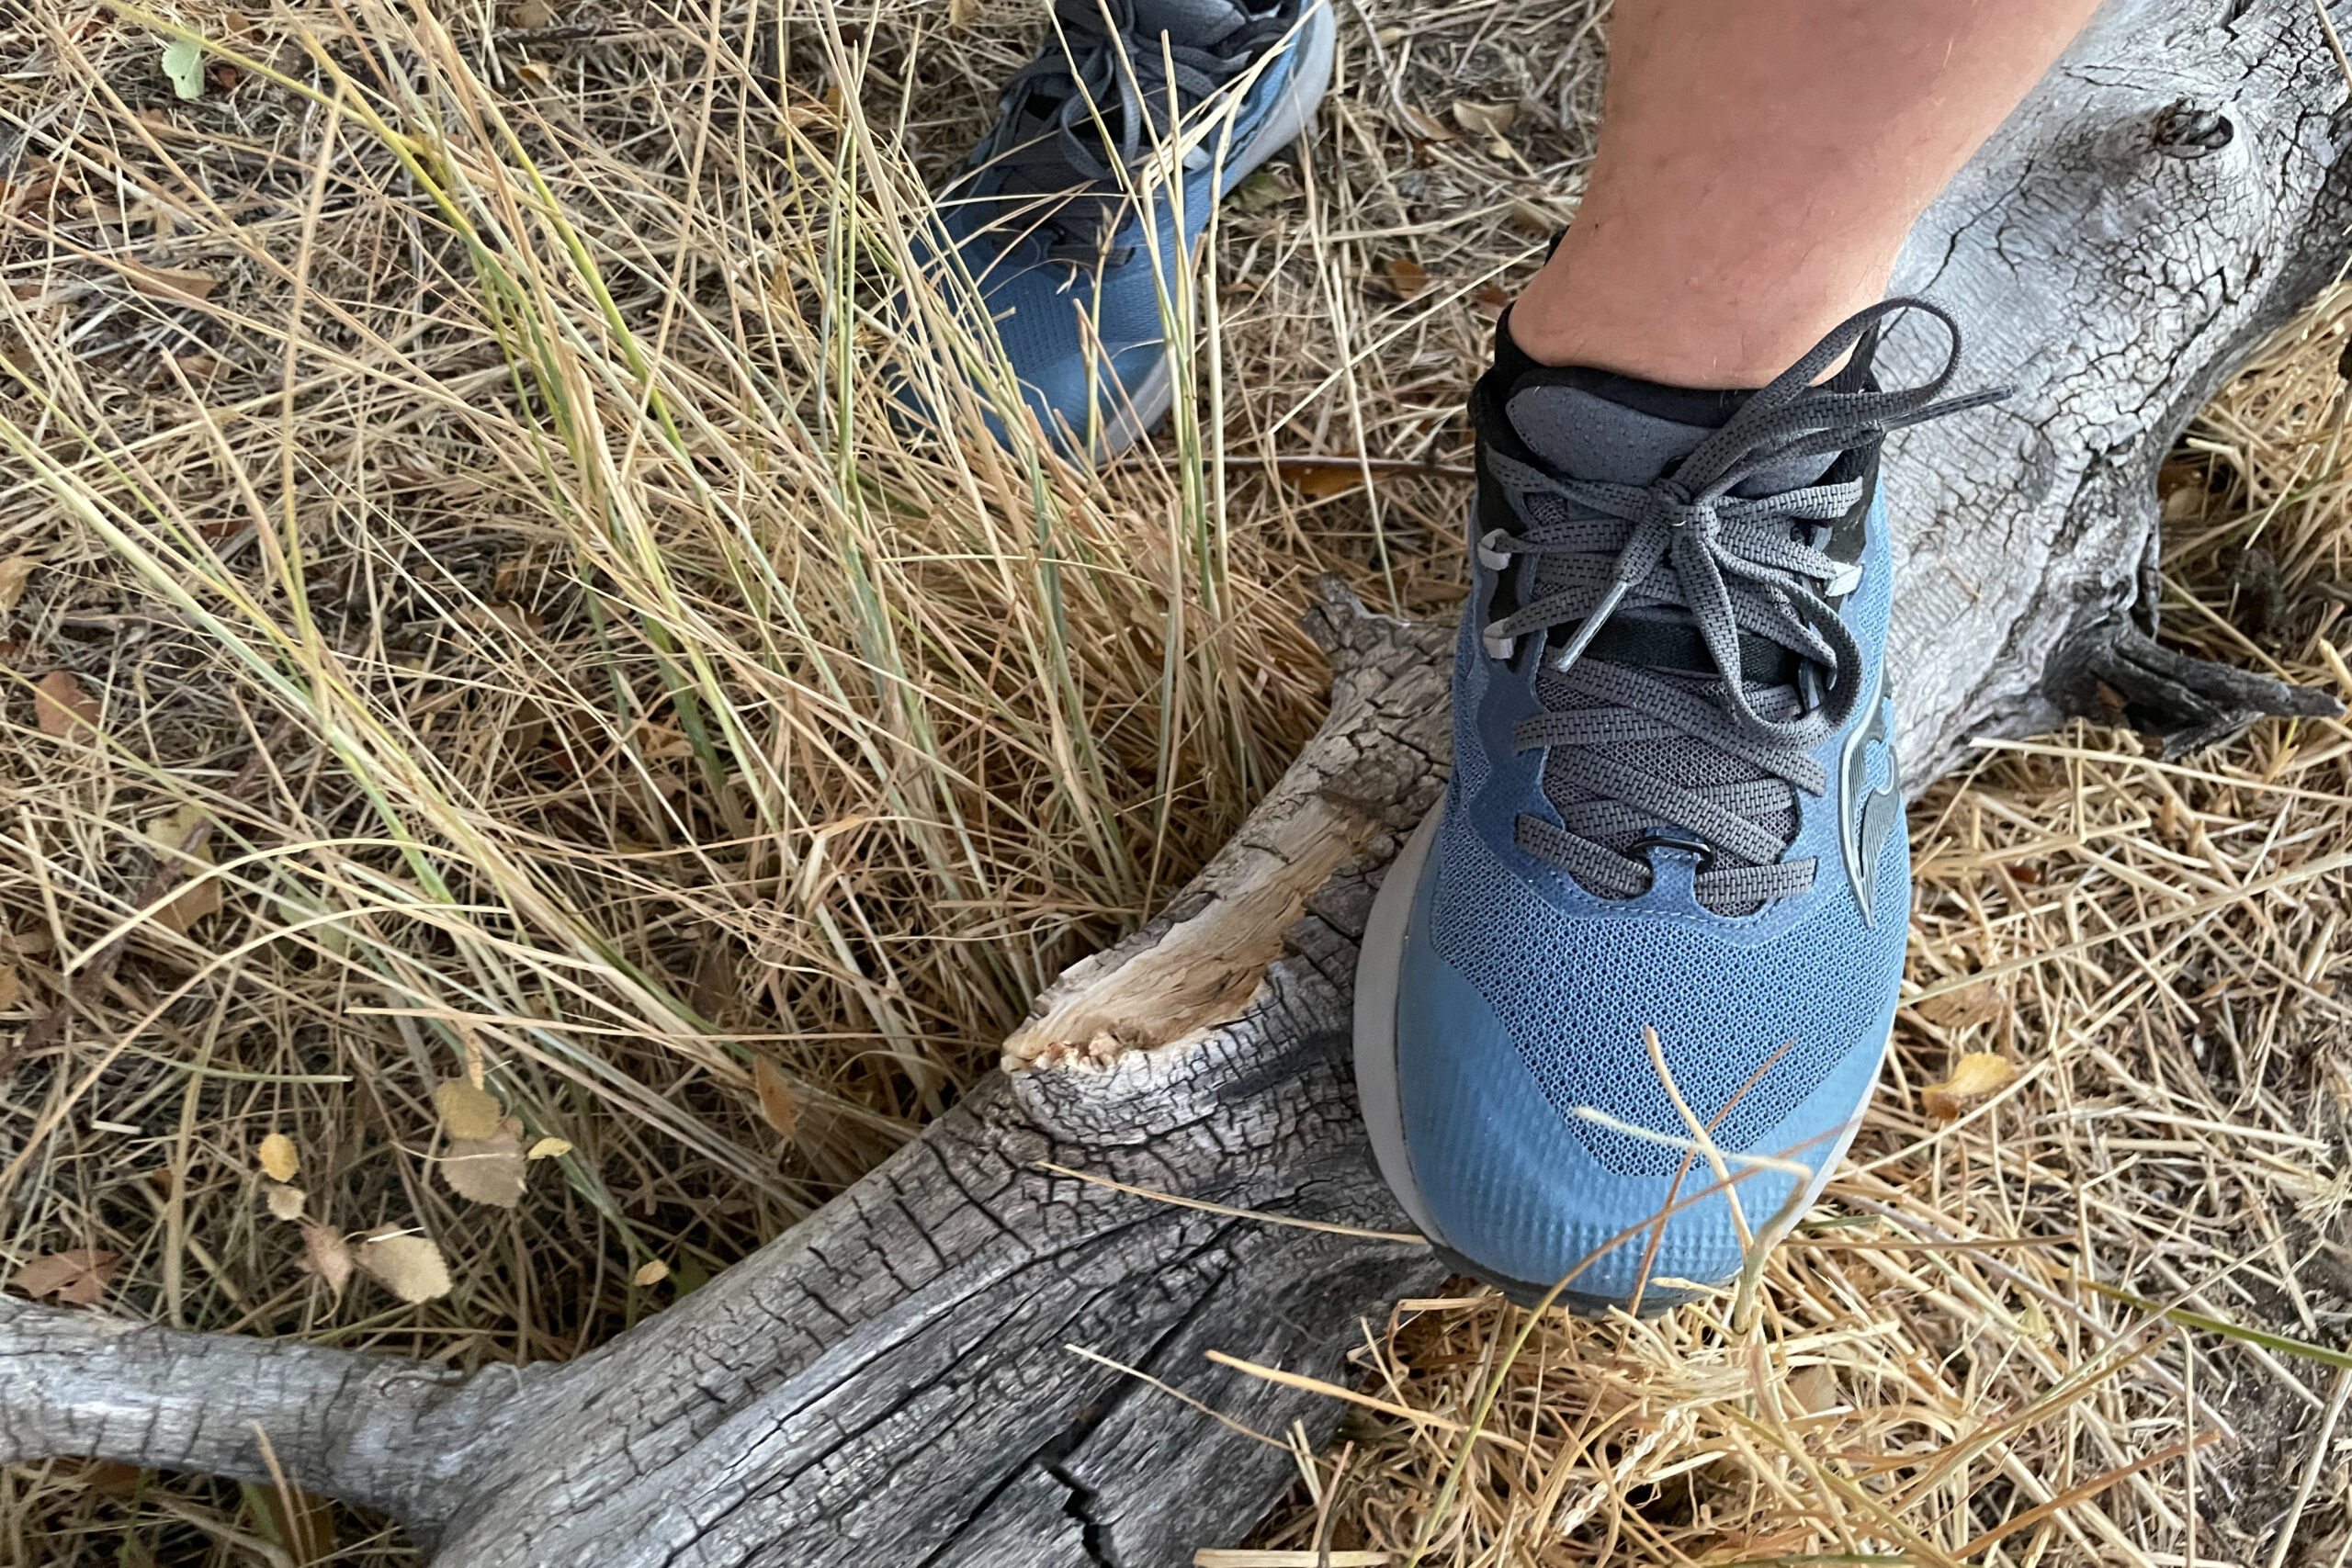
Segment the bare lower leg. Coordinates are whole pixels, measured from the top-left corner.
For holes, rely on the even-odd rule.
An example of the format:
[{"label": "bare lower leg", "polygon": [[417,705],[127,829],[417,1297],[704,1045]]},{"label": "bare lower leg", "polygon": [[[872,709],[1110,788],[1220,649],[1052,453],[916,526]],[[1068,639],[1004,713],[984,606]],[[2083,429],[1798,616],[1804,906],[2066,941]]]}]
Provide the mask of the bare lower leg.
[{"label": "bare lower leg", "polygon": [[1600,148],[1584,200],[1560,247],[1512,310],[1511,333],[1522,350],[1544,364],[1589,366],[1687,387],[1760,386],[1839,321],[1882,296],[1902,242],[1922,209],[2052,62],[2095,6],[2095,0],[1616,0]]}]

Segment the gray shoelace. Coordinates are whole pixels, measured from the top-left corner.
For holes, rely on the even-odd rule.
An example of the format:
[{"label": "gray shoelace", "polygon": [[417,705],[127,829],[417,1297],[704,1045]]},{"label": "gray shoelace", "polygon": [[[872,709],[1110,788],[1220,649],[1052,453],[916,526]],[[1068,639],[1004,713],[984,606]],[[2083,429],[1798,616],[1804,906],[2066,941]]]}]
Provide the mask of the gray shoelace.
[{"label": "gray shoelace", "polygon": [[[1789,836],[1769,824],[1786,817],[1790,788],[1820,797],[1829,781],[1810,750],[1848,724],[1862,696],[1862,652],[1831,601],[1853,591],[1855,570],[1826,551],[1827,526],[1861,502],[1864,477],[1814,483],[1756,498],[1734,494],[1746,481],[1798,459],[1867,449],[1891,431],[1998,400],[2006,389],[1937,400],[1960,364],[1960,327],[1946,310],[1917,298],[1894,298],[1855,314],[1744,404],[1666,475],[1643,486],[1575,479],[1490,450],[1487,462],[1529,531],[1491,530],[1478,544],[1485,565],[1503,570],[1517,555],[1545,557],[1544,594],[1485,627],[1487,652],[1504,658],[1521,635],[1572,627],[1548,663],[1547,688],[1564,701],[1517,727],[1518,750],[1546,749],[1545,784],[1568,796],[1559,822],[1521,816],[1518,841],[1602,897],[1637,897],[1651,886],[1652,866],[1634,853],[1646,847],[1684,847],[1697,857],[1696,897],[1718,912],[1741,912],[1812,886],[1815,860],[1783,861]],[[1716,676],[1679,682],[1657,671],[1582,658],[1605,622],[1624,609],[1664,611],[1696,626]],[[1870,389],[1866,370],[1885,318],[1907,310],[1926,312],[1950,334],[1943,368],[1924,386],[1889,391]],[[1688,737],[1730,761],[1724,781],[1683,784],[1623,761],[1627,746],[1676,744]],[[1742,634],[1776,643],[1802,660],[1801,686],[1753,684],[1743,675]],[[1855,362],[1829,386],[1814,384],[1850,349]],[[1554,521],[1535,521],[1529,501],[1552,496]]]},{"label": "gray shoelace", "polygon": [[[1120,178],[1139,167],[1154,143],[1169,135],[1173,124],[1245,71],[1262,51],[1290,30],[1299,7],[1284,3],[1264,11],[1234,6],[1232,30],[1215,39],[1182,39],[1139,19],[1137,0],[1056,0],[1060,36],[1007,82],[996,131],[972,156],[976,166],[1004,172],[1000,195],[1067,198],[1024,216],[1018,230],[1044,229],[1051,259],[1084,265],[1123,264],[1134,247],[1118,247],[1106,256],[1104,241],[1123,223],[1129,198]],[[1187,167],[1199,166],[1214,154],[1204,147],[1190,155]]]}]

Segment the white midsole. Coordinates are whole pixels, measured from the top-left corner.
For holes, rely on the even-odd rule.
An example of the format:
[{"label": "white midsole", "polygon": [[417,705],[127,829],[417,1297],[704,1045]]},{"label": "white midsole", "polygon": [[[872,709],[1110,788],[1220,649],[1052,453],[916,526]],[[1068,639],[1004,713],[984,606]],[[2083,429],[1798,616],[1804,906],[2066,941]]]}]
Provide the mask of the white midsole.
[{"label": "white midsole", "polygon": [[1396,1061],[1396,1012],[1399,976],[1414,895],[1443,814],[1442,796],[1396,855],[1376,895],[1360,947],[1354,994],[1354,1056],[1360,1104],[1380,1172],[1422,1235],[1446,1246],[1414,1179],[1405,1134]]}]

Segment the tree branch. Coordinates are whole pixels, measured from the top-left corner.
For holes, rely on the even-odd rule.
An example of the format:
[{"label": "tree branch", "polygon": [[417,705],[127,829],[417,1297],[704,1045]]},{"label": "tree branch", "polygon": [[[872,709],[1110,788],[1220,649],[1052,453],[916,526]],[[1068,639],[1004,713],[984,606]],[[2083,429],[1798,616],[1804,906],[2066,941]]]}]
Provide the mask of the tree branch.
[{"label": "tree branch", "polygon": [[267,1483],[272,1479],[261,1448],[263,1433],[288,1479],[304,1489],[390,1512],[429,1542],[446,1517],[454,1483],[485,1441],[503,1448],[505,1427],[483,1383],[438,1366],[275,1340],[184,1332],[128,1323],[96,1311],[51,1307],[0,1297],[0,1463],[57,1456],[79,1456]]}]

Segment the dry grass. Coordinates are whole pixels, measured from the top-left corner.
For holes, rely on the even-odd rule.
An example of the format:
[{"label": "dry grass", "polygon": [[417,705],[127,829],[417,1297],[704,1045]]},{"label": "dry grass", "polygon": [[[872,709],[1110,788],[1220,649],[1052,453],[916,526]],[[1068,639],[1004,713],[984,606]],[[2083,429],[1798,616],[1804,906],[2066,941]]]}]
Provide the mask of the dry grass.
[{"label": "dry grass", "polygon": [[[116,1253],[107,1303],[136,1316],[477,1363],[573,1355],[776,1235],[955,1099],[1046,977],[1141,919],[1223,839],[1318,717],[1322,671],[1291,622],[1313,572],[1341,570],[1374,601],[1442,614],[1458,592],[1458,478],[1356,468],[1346,454],[1449,464],[1492,306],[1574,203],[1600,68],[1593,4],[1350,10],[1340,82],[1311,149],[1228,205],[1201,292],[1197,347],[1210,417],[1179,422],[1156,459],[1088,476],[1037,453],[913,440],[888,414],[879,369],[931,374],[967,355],[933,301],[905,321],[888,306],[923,185],[958,157],[1037,28],[1030,7],[451,8],[422,17],[369,3],[171,10],[232,57],[189,102],[162,74],[163,22],[64,0],[31,0],[1,20],[0,189],[0,557],[30,568],[6,624],[0,1015],[20,1029],[79,975],[85,1010],[62,1040],[29,1043],[0,1092],[0,1268],[75,1247]],[[1508,1443],[1461,1444],[1351,1418],[1340,1483],[1267,1527],[1269,1547],[1333,1542],[1450,1563],[1962,1557],[1986,1529],[2068,1496],[1996,1546],[2003,1560],[2252,1561],[2308,1462],[2301,1560],[2335,1564],[2352,1535],[2334,1453],[2312,1457],[2310,1368],[2215,1333],[2156,1327],[2083,1279],[2332,1345],[2343,1333],[2336,908],[2352,847],[2342,726],[2310,725],[2171,769],[2100,733],[1999,753],[1913,812],[1923,890],[1895,1077],[1836,1199],[1779,1259],[1753,1335],[1690,1311],[1650,1327],[1533,1322],[1482,1296],[1428,1309],[1367,1340],[1380,1394],[1464,1419],[1485,1399]],[[2177,637],[2347,687],[2328,640],[2347,509],[2334,364],[2352,304],[2324,306],[2222,400],[2172,471]],[[0,1472],[0,1562],[413,1562],[397,1535],[337,1510],[338,1548],[310,1551],[260,1491],[53,1464]],[[342,1233],[413,1226],[449,1257],[458,1290],[411,1307],[363,1275],[339,1295],[304,1269],[301,1227],[267,1217],[259,1144],[291,1135],[308,1215]],[[565,1140],[512,1211],[451,1194],[435,1087],[478,1066],[525,1135]],[[1926,1119],[1917,1093],[1972,1048],[2006,1055],[2018,1081],[1956,1126]],[[98,703],[96,728],[44,735],[32,682],[64,670]],[[2191,1542],[2183,1460],[2100,1479],[2220,1430],[2196,1484],[2214,1520]],[[159,863],[205,877],[165,919],[136,905]],[[1461,132],[1453,100],[1518,106],[1505,141]],[[1919,1235],[2040,1241],[1922,1251]]]}]

